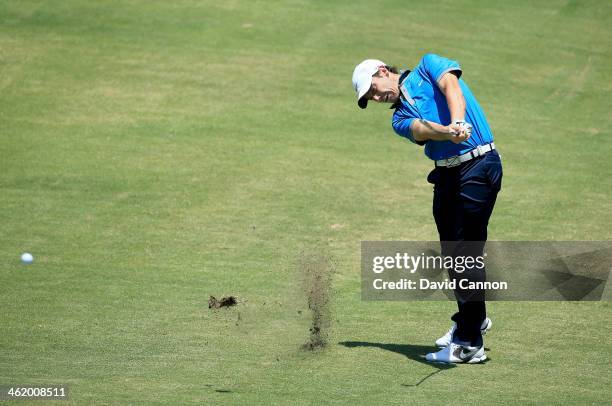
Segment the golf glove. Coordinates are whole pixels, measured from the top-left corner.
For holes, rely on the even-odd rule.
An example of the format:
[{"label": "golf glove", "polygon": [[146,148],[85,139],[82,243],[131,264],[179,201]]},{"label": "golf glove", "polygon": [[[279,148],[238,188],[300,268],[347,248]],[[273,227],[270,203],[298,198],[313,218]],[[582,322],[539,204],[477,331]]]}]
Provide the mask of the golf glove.
[{"label": "golf glove", "polygon": [[453,121],[453,124],[459,125],[463,131],[467,134],[471,136],[472,130],[472,125],[463,120],[457,120]]}]

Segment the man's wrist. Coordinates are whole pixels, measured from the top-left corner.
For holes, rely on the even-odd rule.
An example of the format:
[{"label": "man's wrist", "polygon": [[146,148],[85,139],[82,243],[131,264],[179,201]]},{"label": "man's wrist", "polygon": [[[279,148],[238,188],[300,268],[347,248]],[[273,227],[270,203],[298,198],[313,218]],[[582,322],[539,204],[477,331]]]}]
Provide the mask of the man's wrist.
[{"label": "man's wrist", "polygon": [[445,126],[444,129],[445,130],[443,134],[445,139],[448,140],[450,140],[457,135],[457,133],[455,129],[454,129],[450,126]]}]

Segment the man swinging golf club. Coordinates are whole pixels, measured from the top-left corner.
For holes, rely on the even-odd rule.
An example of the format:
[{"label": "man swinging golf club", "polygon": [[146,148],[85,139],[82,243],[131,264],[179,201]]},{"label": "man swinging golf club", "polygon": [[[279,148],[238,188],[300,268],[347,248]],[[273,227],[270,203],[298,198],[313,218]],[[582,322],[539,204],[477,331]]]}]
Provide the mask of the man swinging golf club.
[{"label": "man swinging golf club", "polygon": [[[369,100],[380,103],[390,103],[393,110],[392,126],[396,133],[416,144],[424,146],[425,155],[435,162],[427,181],[434,185],[433,212],[441,243],[442,256],[470,255],[475,257],[483,254],[489,220],[501,185],[502,175],[501,161],[493,141],[493,135],[482,109],[467,85],[461,78],[462,70],[458,62],[433,54],[426,54],[413,71],[407,70],[400,72],[379,60],[367,59],[356,66],[351,80],[357,95],[357,103],[362,109],[366,108]],[[484,292],[456,289],[455,294],[459,310],[452,316],[454,324],[446,334],[435,342],[442,350],[425,355],[427,361],[449,363],[477,363],[486,360],[482,335],[493,325],[486,314]],[[476,282],[485,280],[485,268],[470,267],[460,276]],[[454,280],[459,275],[453,270],[448,271]]]}]

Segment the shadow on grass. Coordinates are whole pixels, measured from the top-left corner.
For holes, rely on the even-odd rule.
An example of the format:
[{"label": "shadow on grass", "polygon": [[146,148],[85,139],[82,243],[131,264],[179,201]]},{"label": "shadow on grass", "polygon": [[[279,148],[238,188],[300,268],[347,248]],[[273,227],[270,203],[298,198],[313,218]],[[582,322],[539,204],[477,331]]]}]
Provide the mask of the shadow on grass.
[{"label": "shadow on grass", "polygon": [[433,351],[437,351],[434,347],[428,346],[405,344],[394,344],[378,343],[354,341],[346,341],[338,343],[348,348],[365,347],[369,347],[378,348],[403,355],[412,360],[435,368],[436,370],[422,378],[415,384],[401,384],[404,386],[411,387],[418,386],[431,377],[447,369],[455,368],[457,366],[453,364],[432,363],[425,360],[425,354]]},{"label": "shadow on grass", "polygon": [[344,342],[340,342],[339,344],[349,348],[362,347],[373,347],[397,353],[405,356],[410,359],[436,368],[441,369],[448,369],[456,366],[453,364],[432,363],[425,360],[425,354],[439,350],[433,347],[428,346],[405,344],[396,344],[378,343],[354,341],[346,341]]},{"label": "shadow on grass", "polygon": [[[218,393],[235,393],[234,391],[226,389],[215,389],[214,391]],[[207,388],[212,388],[215,386],[211,384],[204,384],[203,386]]]}]

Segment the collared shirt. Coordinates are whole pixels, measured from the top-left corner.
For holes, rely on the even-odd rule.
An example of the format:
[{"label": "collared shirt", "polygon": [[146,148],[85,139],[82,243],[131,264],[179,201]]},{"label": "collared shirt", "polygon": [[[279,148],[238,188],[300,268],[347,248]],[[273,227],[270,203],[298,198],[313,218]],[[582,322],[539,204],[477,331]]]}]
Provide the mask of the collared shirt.
[{"label": "collared shirt", "polygon": [[[438,84],[443,75],[448,72],[454,72],[459,78],[462,73],[460,65],[455,61],[433,54],[426,54],[421,60],[417,67],[406,76],[404,80],[400,80],[400,89],[401,97],[392,118],[392,125],[396,133],[416,143],[412,135],[411,126],[414,120],[423,119],[448,126],[451,122],[450,114],[445,96],[439,89]],[[482,109],[469,88],[460,77],[459,82],[466,103],[465,120],[473,126],[471,138],[457,145],[450,141],[438,141],[428,140],[425,144],[425,153],[431,160],[439,160],[466,153],[480,145],[484,145],[493,142],[493,135]]]}]

